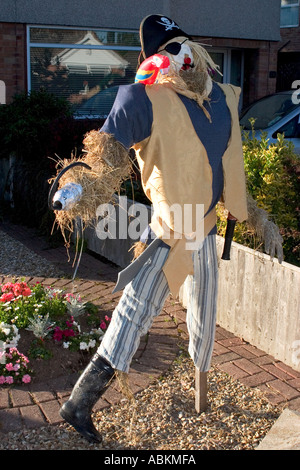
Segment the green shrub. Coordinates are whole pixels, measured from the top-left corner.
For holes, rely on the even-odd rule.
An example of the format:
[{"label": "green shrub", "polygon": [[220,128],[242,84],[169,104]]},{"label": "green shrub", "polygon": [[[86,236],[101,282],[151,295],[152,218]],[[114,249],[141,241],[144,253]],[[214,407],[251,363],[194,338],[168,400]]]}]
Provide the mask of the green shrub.
[{"label": "green shrub", "polygon": [[59,98],[42,90],[38,92],[24,93],[16,96],[10,104],[0,106],[0,137],[1,141],[0,158],[6,158],[12,154],[16,156],[14,167],[10,174],[13,174],[13,207],[1,200],[1,208],[4,215],[16,223],[21,223],[31,227],[42,228],[44,233],[50,234],[54,219],[53,215],[48,209],[47,201],[50,187],[48,180],[56,174],[56,163],[58,158],[67,159],[73,154],[80,155],[82,148],[82,143],[84,136],[89,130],[101,127],[103,120],[77,120],[73,118],[71,105],[64,99]]},{"label": "green shrub", "polygon": [[[300,199],[300,182],[299,178],[300,162],[299,157],[293,152],[293,146],[289,141],[285,140],[283,135],[278,135],[276,143],[270,145],[265,133],[261,133],[261,140],[256,139],[253,128],[250,132],[244,132],[244,139],[243,146],[245,169],[249,194],[254,198],[258,206],[268,212],[270,219],[278,225],[284,240],[283,245],[285,261],[295,264],[300,266],[300,232],[299,221]],[[234,240],[253,249],[263,249],[261,242],[245,223],[236,225]],[[221,206],[218,209],[218,233],[224,236],[226,225],[226,216]]]},{"label": "green shrub", "polygon": [[15,96],[13,101],[10,104],[0,107],[0,134],[1,142],[0,157],[7,157],[10,153],[14,153],[24,160],[34,160],[44,156],[46,146],[49,139],[48,127],[51,122],[61,116],[71,116],[71,108],[67,101],[56,97],[44,91],[39,92],[23,93]]}]

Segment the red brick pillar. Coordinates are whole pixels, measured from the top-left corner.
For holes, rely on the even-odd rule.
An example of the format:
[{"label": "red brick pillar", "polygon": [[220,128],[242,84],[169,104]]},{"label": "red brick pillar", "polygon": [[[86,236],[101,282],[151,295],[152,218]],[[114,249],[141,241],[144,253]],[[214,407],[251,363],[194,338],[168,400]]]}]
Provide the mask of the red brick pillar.
[{"label": "red brick pillar", "polygon": [[15,94],[26,90],[27,84],[26,59],[26,27],[24,24],[12,23],[0,23],[0,79],[6,84],[6,103],[10,102]]},{"label": "red brick pillar", "polygon": [[[276,89],[276,82],[277,60],[277,51],[275,47],[269,42],[263,42],[258,51],[257,69],[256,84],[255,89],[256,99],[275,93]],[[271,72],[275,72],[274,74]]]}]

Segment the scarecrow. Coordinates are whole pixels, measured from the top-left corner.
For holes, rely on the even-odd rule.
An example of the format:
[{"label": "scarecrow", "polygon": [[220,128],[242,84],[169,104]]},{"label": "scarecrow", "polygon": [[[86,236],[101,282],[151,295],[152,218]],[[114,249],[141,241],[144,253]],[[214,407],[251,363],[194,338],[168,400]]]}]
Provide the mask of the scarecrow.
[{"label": "scarecrow", "polygon": [[[82,189],[81,197],[69,210],[56,211],[57,220],[62,229],[71,229],[71,221],[78,216],[87,224],[94,218],[98,206],[111,200],[123,180],[129,177],[132,167],[130,149],[134,148],[141,173],[143,188],[153,207],[153,216],[146,234],[139,244],[142,254],[120,274],[117,289],[125,287],[108,329],[96,353],[77,382],[68,401],[60,409],[61,416],[89,441],[101,442],[101,435],[92,422],[91,413],[94,405],[109,386],[116,373],[127,374],[141,337],[148,332],[154,319],[160,312],[169,293],[176,295],[187,275],[192,275],[191,289],[187,311],[187,325],[189,333],[189,353],[196,367],[203,373],[209,370],[214,341],[218,275],[218,264],[216,248],[216,206],[220,198],[234,219],[248,222],[261,235],[272,257],[276,252],[280,262],[282,258],[281,238],[278,228],[247,194],[238,111],[240,89],[230,85],[218,84],[211,78],[218,70],[208,53],[172,20],[163,15],[150,15],[143,20],[140,27],[141,52],[139,68],[135,84],[121,86],[110,114],[100,131],[92,131],[84,138],[85,152],[78,165],[65,172],[61,179],[61,186],[73,184]],[[179,228],[171,208],[191,209]],[[196,212],[198,206],[202,207],[202,235],[199,241]],[[158,64],[155,70],[145,67],[145,63]],[[187,248],[188,242],[197,240],[193,250]],[[155,82],[149,85],[147,79],[155,74]]]}]

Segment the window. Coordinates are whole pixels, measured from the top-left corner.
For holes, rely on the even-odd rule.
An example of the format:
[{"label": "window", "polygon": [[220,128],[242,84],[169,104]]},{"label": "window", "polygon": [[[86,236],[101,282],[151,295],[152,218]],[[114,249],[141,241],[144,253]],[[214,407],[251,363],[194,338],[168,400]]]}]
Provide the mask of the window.
[{"label": "window", "polygon": [[271,95],[261,99],[249,107],[242,116],[240,123],[245,130],[251,130],[251,125],[248,119],[252,118],[255,119],[254,128],[256,130],[262,130],[274,125],[279,121],[287,116],[297,108],[298,104],[294,104],[291,98],[291,93],[278,93],[280,94]]},{"label": "window", "polygon": [[79,117],[89,117],[106,118],[113,104],[119,85],[133,83],[135,75],[140,49],[139,32],[127,31],[95,30],[64,28],[52,28],[40,26],[28,26],[27,32],[28,38],[28,91],[44,89],[58,96],[66,98],[74,107],[74,116]]},{"label": "window", "polygon": [[239,49],[233,50],[235,49],[229,50],[206,49],[213,60],[219,67],[220,72],[222,73],[222,76],[217,73],[215,74],[214,79],[215,81],[223,83],[230,83],[237,86],[242,87],[243,81],[243,51]]},{"label": "window", "polygon": [[299,26],[299,0],[281,0],[281,11],[280,26],[283,27],[295,27]]},{"label": "window", "polygon": [[299,138],[300,136],[300,129],[299,114],[298,114],[279,129],[276,132],[272,137],[276,138],[278,134],[284,134],[285,138]]}]

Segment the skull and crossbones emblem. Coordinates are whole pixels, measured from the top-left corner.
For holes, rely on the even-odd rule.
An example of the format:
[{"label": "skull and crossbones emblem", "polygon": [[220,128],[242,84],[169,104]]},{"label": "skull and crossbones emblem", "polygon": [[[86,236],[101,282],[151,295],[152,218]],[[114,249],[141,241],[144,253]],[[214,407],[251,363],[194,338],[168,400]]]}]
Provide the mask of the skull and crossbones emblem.
[{"label": "skull and crossbones emblem", "polygon": [[157,23],[162,25],[165,26],[165,30],[168,31],[173,29],[174,28],[180,29],[179,28],[179,27],[174,21],[170,21],[169,19],[165,17],[161,17],[161,22],[159,21],[157,21]]}]

